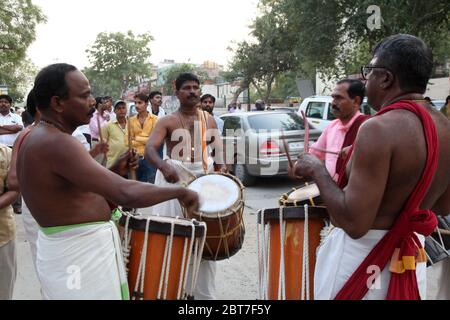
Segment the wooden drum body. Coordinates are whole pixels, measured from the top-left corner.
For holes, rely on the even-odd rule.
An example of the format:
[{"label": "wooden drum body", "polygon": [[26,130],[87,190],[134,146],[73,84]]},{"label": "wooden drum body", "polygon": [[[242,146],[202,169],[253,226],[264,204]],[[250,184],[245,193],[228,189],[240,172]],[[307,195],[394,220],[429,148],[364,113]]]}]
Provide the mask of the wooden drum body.
[{"label": "wooden drum body", "polygon": [[243,195],[244,188],[241,182],[236,178],[228,174],[218,173],[212,173],[196,179],[189,184],[188,188],[199,193],[201,205],[198,213],[188,212],[184,213],[187,218],[192,218],[206,223],[207,227],[207,231],[205,247],[203,251],[203,259],[210,260],[221,260],[229,258],[235,254],[242,248],[245,232],[243,217],[244,206]]},{"label": "wooden drum body", "polygon": [[[124,260],[127,265],[129,290],[132,299],[147,300],[161,299],[166,300],[178,300],[190,298],[195,287],[196,278],[202,253],[206,231],[206,224],[179,218],[149,216],[145,217],[126,215],[121,218],[120,223],[125,229],[123,248],[124,252]],[[191,288],[186,291],[186,287]]]}]

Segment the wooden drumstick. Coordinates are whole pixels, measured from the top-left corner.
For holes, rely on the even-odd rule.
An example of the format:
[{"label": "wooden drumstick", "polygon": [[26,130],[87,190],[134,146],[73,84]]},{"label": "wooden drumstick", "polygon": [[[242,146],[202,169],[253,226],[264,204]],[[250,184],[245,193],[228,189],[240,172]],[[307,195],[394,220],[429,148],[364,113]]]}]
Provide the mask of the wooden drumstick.
[{"label": "wooden drumstick", "polygon": [[[131,127],[130,117],[128,115],[127,120],[128,138],[128,149],[130,154],[132,154],[133,150],[132,146]],[[136,173],[137,172],[130,167],[129,170],[129,179],[132,180],[137,180]]]},{"label": "wooden drumstick", "polygon": [[[97,113],[97,121],[99,136],[100,143],[102,143],[104,142],[101,130],[100,119],[100,113]],[[103,152],[102,166],[106,167],[107,160],[107,156],[106,151],[104,154]]]},{"label": "wooden drumstick", "polygon": [[[290,156],[290,153],[289,146],[286,142],[284,137],[283,136],[282,140],[286,153],[288,161],[288,164],[291,169],[295,168],[294,167],[294,165]],[[283,135],[283,132],[282,133]]]},{"label": "wooden drumstick", "polygon": [[320,152],[333,154],[338,155],[339,155],[339,152],[329,151],[328,150],[316,147],[311,147],[309,148]]},{"label": "wooden drumstick", "polygon": [[305,133],[304,150],[307,153],[309,153],[309,124],[304,112],[305,111],[301,111],[302,116],[304,121]]}]

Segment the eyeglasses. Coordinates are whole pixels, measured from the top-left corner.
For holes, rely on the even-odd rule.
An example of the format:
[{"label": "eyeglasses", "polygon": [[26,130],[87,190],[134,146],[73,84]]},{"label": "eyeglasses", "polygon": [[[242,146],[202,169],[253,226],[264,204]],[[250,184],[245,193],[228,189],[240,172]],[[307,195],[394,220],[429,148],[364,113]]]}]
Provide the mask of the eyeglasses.
[{"label": "eyeglasses", "polygon": [[389,71],[389,69],[385,67],[381,66],[362,66],[361,69],[361,74],[364,80],[367,80],[368,75],[371,73],[372,69],[385,69]]}]

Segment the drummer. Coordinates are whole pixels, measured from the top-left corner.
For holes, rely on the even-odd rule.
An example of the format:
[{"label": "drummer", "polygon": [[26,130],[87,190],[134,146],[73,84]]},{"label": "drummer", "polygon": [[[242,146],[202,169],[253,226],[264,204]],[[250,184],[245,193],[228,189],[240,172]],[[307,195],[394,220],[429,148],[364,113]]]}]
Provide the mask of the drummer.
[{"label": "drummer", "polygon": [[319,299],[425,299],[426,264],[423,250],[412,245],[423,245],[424,237],[432,233],[437,224],[434,214],[446,215],[450,210],[450,125],[441,113],[429,107],[423,97],[433,68],[432,52],[423,41],[415,36],[400,34],[386,38],[375,47],[372,61],[362,69],[363,75],[367,80],[366,86],[368,101],[379,113],[364,123],[358,133],[347,169],[349,183],[344,190],[339,189],[330,177],[322,163],[315,157],[308,154],[301,154],[295,166],[295,175],[314,179],[333,222],[336,226],[318,251],[315,273],[314,294]]},{"label": "drummer", "polygon": [[[172,186],[190,182],[199,174],[206,173],[214,171],[213,163],[219,164],[220,171],[226,172],[222,154],[222,141],[215,120],[209,113],[202,111],[197,107],[200,102],[200,81],[195,75],[188,73],[181,73],[175,81],[175,93],[180,102],[180,109],[158,121],[146,145],[145,159],[159,169],[156,175],[155,184],[162,186]],[[198,274],[197,287],[194,291],[195,299],[202,300],[215,299],[215,285],[216,263],[211,261],[202,260]],[[176,217],[183,216],[181,208],[177,201],[168,201],[152,208],[154,214]],[[162,160],[157,151],[164,142],[167,147],[167,153]],[[210,154],[215,150],[214,160]]]},{"label": "drummer", "polygon": [[332,99],[331,105],[333,114],[337,119],[332,121],[325,129],[317,141],[310,147],[310,153],[314,155],[324,162],[327,169],[334,181],[338,182],[339,178],[339,173],[342,169],[345,156],[343,149],[352,145],[355,140],[358,130],[362,123],[370,117],[360,112],[360,108],[364,98],[365,90],[363,82],[355,79],[343,79],[337,83],[331,95]]},{"label": "drummer", "polygon": [[27,133],[18,147],[17,172],[20,188],[24,199],[40,227],[37,243],[37,271],[42,287],[42,292],[45,299],[59,299],[63,300],[82,299],[128,299],[127,284],[118,236],[115,224],[111,222],[111,206],[108,201],[131,207],[147,207],[176,197],[188,207],[198,208],[198,195],[186,189],[161,188],[148,184],[127,180],[119,176],[126,174],[130,167],[137,164],[135,155],[128,152],[117,161],[112,169],[114,173],[98,164],[71,134],[79,126],[88,123],[94,111],[95,101],[92,97],[89,82],[85,76],[73,66],[66,64],[53,64],[41,70],[35,80],[34,88],[35,102],[41,114],[41,120],[35,128]]}]

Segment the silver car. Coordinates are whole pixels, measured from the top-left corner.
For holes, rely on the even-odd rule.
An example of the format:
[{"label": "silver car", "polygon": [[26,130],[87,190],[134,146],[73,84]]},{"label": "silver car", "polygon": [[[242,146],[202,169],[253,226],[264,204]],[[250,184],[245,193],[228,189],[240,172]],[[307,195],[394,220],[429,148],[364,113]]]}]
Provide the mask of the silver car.
[{"label": "silver car", "polygon": [[[222,115],[221,118],[224,122],[223,137],[226,159],[226,163],[231,165],[231,170],[234,175],[240,179],[245,186],[252,185],[255,181],[256,177],[267,176],[274,176],[287,175],[288,171],[288,159],[286,153],[285,142],[291,158],[294,163],[298,155],[304,148],[305,132],[304,124],[302,119],[296,112],[276,111],[259,111],[257,112],[231,113]],[[310,127],[309,145],[313,144],[319,137],[322,132]]]}]

